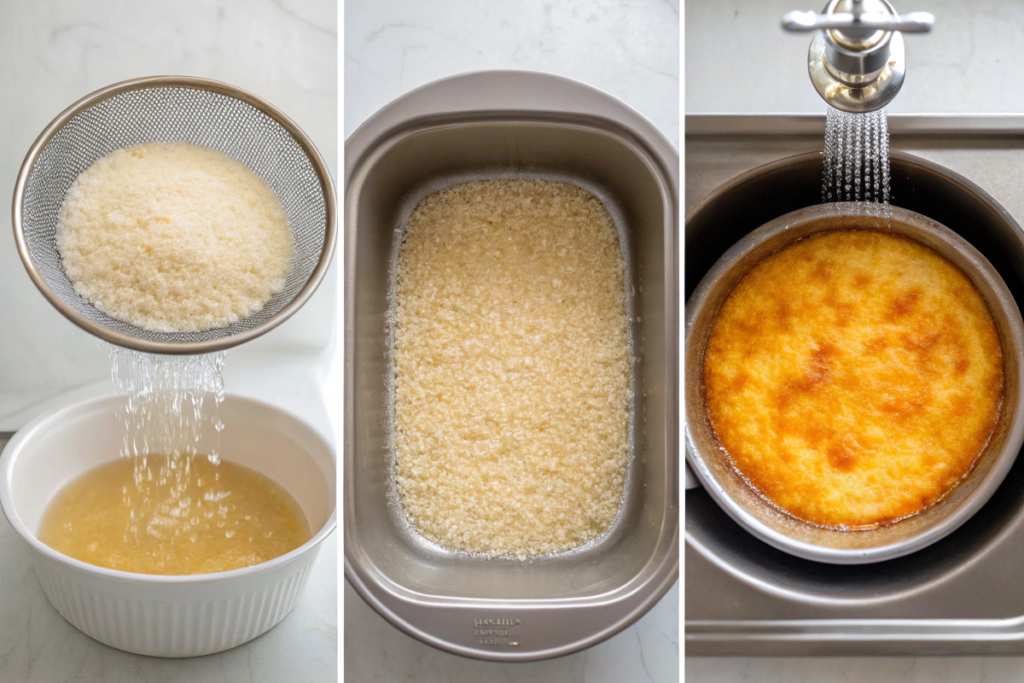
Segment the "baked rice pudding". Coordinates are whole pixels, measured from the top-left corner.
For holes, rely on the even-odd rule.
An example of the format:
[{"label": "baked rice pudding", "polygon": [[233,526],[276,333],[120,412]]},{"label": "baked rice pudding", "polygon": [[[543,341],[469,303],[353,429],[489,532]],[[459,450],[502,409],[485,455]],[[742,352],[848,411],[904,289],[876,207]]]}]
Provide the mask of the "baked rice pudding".
[{"label": "baked rice pudding", "polygon": [[702,365],[707,413],[720,445],[749,484],[778,508],[804,521],[829,528],[862,529],[884,525],[915,514],[937,502],[963,480],[986,447],[998,419],[1004,386],[1002,349],[995,323],[982,295],[963,272],[933,250],[909,238],[872,230],[837,230],[814,234],[791,244],[761,261],[730,291],[711,328]]}]

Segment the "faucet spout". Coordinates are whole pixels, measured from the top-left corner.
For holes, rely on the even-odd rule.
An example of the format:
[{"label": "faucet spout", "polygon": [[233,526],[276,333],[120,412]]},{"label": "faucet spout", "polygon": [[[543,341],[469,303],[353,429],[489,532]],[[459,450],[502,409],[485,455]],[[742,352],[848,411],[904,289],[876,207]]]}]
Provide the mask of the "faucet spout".
[{"label": "faucet spout", "polygon": [[830,0],[822,14],[807,12],[789,12],[783,18],[783,29],[792,32],[814,31],[808,57],[808,69],[813,84],[819,94],[830,105],[845,112],[860,113],[878,110],[887,105],[899,91],[906,75],[903,33],[924,33],[930,31],[935,17],[928,12],[915,12],[900,16],[887,0]]}]

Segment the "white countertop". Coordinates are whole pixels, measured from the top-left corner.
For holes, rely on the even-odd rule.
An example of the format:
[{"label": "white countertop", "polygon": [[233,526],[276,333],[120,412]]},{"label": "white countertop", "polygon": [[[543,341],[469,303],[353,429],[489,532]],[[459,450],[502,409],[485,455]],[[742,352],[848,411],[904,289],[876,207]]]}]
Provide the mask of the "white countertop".
[{"label": "white countertop", "polygon": [[616,96],[650,119],[678,149],[679,141],[679,4],[677,0],[522,0],[495,3],[491,0],[346,0],[345,5],[345,88],[344,119],[346,139],[372,114],[397,97],[423,84],[458,73],[490,69],[523,69],[550,72],[582,81]]},{"label": "white countertop", "polygon": [[[692,0],[686,3],[686,111],[693,113],[824,113],[825,106],[807,78],[806,57],[810,35],[785,34],[778,25],[786,10],[819,10],[826,4],[820,0]],[[887,110],[902,113],[1024,113],[1024,88],[1016,87],[1015,77],[1024,75],[1020,59],[1024,51],[1024,4],[994,0],[927,0],[894,0],[897,11],[930,11],[937,17],[932,34],[906,37],[907,78],[904,87]],[[1024,680],[1024,657],[751,658],[687,658],[684,669],[688,681],[726,683],[741,681],[755,683],[833,683],[852,681],[927,683],[1007,682]]]},{"label": "white countertop", "polygon": [[[19,166],[33,140],[56,114],[79,98],[104,85],[134,77],[162,74],[198,75],[233,83],[270,101],[291,116],[311,137],[337,178],[337,58],[336,3],[331,0],[181,0],[171,3],[138,3],[125,0],[49,0],[38,2],[0,2],[0,93],[0,131],[0,196],[9,198]],[[0,515],[0,679],[3,683],[204,681],[332,683],[337,680],[337,533],[326,540],[296,608],[281,624],[254,641],[225,653],[187,660],[162,660],[123,653],[91,640],[62,619],[48,603],[32,571],[29,550]],[[15,429],[35,414],[77,398],[111,391],[106,348],[63,318],[38,293],[26,275],[12,241],[8,211],[0,212],[0,405],[0,431]],[[321,383],[333,346],[337,283],[333,271],[303,310],[270,334],[228,354],[225,372],[227,391],[263,398],[306,417],[327,434],[329,429]]]},{"label": "white countertop", "polygon": [[[411,89],[452,74],[485,69],[528,69],[556,73],[585,82],[624,100],[654,122],[676,147],[679,142],[678,74],[679,8],[678,0],[521,0],[500,3],[492,0],[347,0],[345,7],[345,138],[375,111]],[[617,636],[584,652],[550,661],[522,664],[501,664],[471,660],[442,652],[408,637],[379,616],[346,583],[344,611],[344,662],[346,678],[360,683],[405,680],[421,682],[508,681],[665,682],[678,681],[678,584],[643,618]]]}]

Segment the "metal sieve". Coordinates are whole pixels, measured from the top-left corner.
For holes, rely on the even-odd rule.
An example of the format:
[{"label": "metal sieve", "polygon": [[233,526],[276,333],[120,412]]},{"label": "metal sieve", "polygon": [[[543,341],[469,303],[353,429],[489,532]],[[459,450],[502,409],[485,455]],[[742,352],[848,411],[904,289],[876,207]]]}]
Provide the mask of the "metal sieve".
[{"label": "metal sieve", "polygon": [[[64,316],[86,331],[116,345],[145,352],[171,354],[207,353],[232,347],[265,334],[296,312],[313,293],[329,266],[335,248],[336,206],[333,184],[327,166],[308,137],[282,112],[254,95],[224,83],[196,77],[160,76],[130,80],[105,87],[76,102],[51,122],[31,147],[18,175],[13,202],[13,226],[18,250],[31,279],[43,294]],[[245,165],[270,186],[282,204],[293,234],[294,258],[284,286],[259,312],[230,326],[192,333],[164,333],[152,332],[108,317],[77,294],[64,271],[55,242],[59,213],[65,195],[77,177],[98,159],[116,150],[141,143],[183,141],[215,149]]]}]

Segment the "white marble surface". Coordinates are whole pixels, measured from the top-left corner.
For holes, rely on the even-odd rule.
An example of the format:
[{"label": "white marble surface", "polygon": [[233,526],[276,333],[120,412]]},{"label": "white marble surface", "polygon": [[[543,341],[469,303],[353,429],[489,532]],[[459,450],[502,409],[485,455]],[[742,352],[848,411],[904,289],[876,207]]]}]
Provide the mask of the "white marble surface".
[{"label": "white marble surface", "polygon": [[462,72],[489,69],[525,69],[551,72],[580,80],[616,96],[646,115],[678,148],[679,140],[679,0],[519,0],[499,3],[492,0],[346,0],[345,5],[345,94],[344,121],[346,137],[377,110],[406,91],[440,78]]},{"label": "white marble surface", "polygon": [[[653,121],[676,146],[679,140],[678,95],[679,6],[677,0],[524,0],[509,3],[489,0],[347,0],[345,7],[345,137],[383,105],[415,87],[452,74],[483,69],[526,69],[547,71],[578,79],[619,97]],[[569,681],[603,682],[640,681],[678,681],[678,587],[674,588],[638,624],[588,651],[554,660],[528,664],[496,664],[465,659],[433,649],[401,633],[376,614],[346,584],[345,597],[344,663],[346,679],[362,683],[370,681]]]},{"label": "white marble surface", "polygon": [[[784,34],[778,26],[783,12],[794,9],[821,9],[825,2],[782,0],[696,0],[685,4],[686,112],[824,112],[824,105],[810,84],[805,67],[809,36]],[[1024,74],[1019,59],[1024,52],[1024,3],[995,0],[930,0],[926,2],[895,0],[897,11],[927,10],[935,14],[936,24],[932,35],[906,37],[907,75],[905,86],[889,108],[890,112],[921,113],[1024,113],[1024,89],[1013,86],[1016,77]],[[708,682],[794,683],[805,681],[832,683],[855,681],[925,683],[1007,682],[1024,680],[1024,658],[1005,657],[779,658],[686,658],[685,671],[687,681]]]},{"label": "white marble surface", "polygon": [[[37,2],[0,1],[0,131],[0,196],[9,197],[19,166],[32,141],[50,120],[73,101],[104,85],[133,77],[161,74],[198,75],[229,82],[262,96],[286,112],[310,135],[336,176],[337,162],[337,4],[331,0],[182,0],[172,3],[140,3],[129,0],[41,0]],[[326,541],[296,610],[271,632],[233,651],[190,660],[161,660],[122,653],[90,640],[64,621],[49,605],[30,569],[29,551],[0,516],[0,682],[49,683],[56,681],[242,681],[323,683],[337,680],[337,533]],[[0,367],[0,431],[15,429],[33,416],[74,399],[110,391],[107,350],[58,314],[32,286],[15,251],[7,209],[0,211]],[[225,374],[228,391],[265,399],[306,417],[327,435],[330,427],[323,383],[333,356],[337,295],[336,273],[332,271],[303,311],[261,339],[229,353]]]}]

